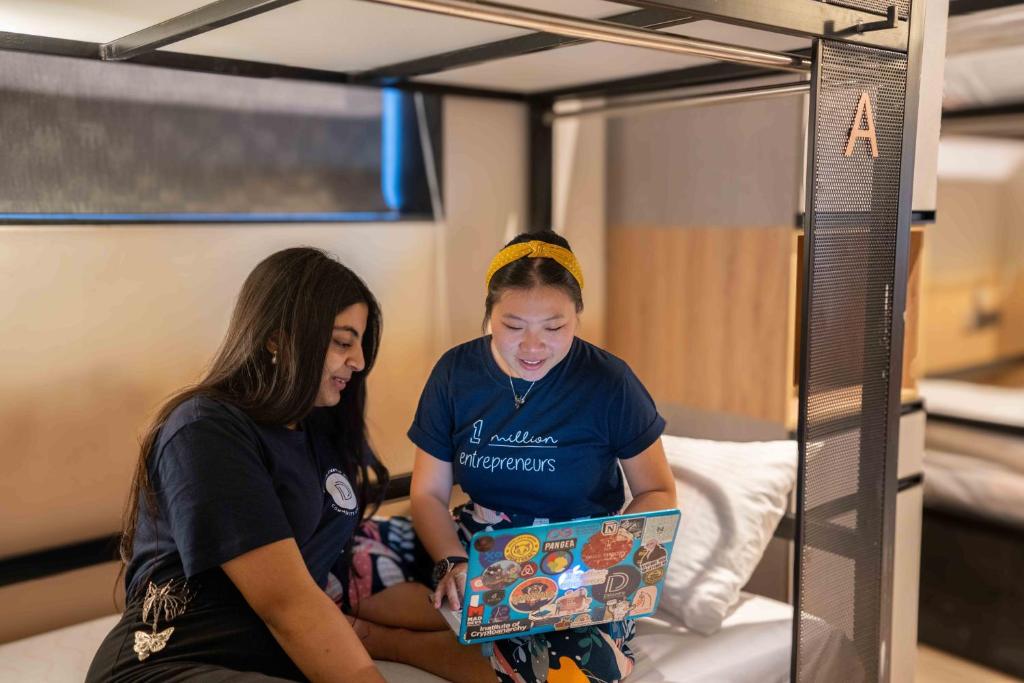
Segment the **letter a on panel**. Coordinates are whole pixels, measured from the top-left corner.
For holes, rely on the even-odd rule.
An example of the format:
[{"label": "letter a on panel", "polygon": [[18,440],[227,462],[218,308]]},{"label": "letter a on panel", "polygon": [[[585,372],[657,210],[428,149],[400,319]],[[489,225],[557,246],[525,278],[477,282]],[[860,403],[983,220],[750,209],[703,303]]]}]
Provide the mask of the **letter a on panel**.
[{"label": "letter a on panel", "polygon": [[[857,108],[854,123],[851,129],[844,156],[850,157],[853,153],[857,140],[864,138],[869,141],[871,149],[871,157],[878,158],[878,148],[872,107],[870,97],[867,92],[862,92]],[[866,119],[866,128],[862,127],[862,119]]]}]

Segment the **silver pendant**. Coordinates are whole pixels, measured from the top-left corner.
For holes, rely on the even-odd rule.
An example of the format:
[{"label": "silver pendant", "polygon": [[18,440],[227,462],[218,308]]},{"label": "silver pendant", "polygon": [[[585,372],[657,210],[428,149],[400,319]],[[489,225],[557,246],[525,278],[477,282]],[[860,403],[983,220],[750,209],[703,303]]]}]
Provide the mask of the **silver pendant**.
[{"label": "silver pendant", "polygon": [[515,409],[517,410],[523,406],[525,402],[525,397],[522,398],[518,397],[514,397],[514,401]]}]

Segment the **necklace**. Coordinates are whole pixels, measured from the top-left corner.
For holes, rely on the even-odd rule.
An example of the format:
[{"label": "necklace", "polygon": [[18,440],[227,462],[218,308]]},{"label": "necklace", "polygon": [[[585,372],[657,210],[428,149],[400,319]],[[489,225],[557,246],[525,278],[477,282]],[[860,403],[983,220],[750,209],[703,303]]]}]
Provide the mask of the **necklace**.
[{"label": "necklace", "polygon": [[510,389],[512,390],[514,401],[516,411],[524,404],[528,395],[532,389],[537,380],[531,382],[525,393],[521,396],[517,395],[515,389],[513,381],[511,376],[509,376]]}]

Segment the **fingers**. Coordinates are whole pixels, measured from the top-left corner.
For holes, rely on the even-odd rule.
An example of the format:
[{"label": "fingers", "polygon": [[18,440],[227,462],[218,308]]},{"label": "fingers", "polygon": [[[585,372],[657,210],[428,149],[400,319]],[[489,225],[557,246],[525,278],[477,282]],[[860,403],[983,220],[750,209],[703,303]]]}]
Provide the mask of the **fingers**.
[{"label": "fingers", "polygon": [[431,601],[435,609],[439,609],[444,596],[444,592],[445,580],[442,580],[441,582],[434,591],[431,595]]},{"label": "fingers", "polygon": [[464,594],[467,580],[466,575],[467,569],[465,563],[456,567],[445,576],[431,596],[431,600],[435,608],[439,608],[446,597],[452,610],[456,610],[461,609],[461,598]]},{"label": "fingers", "polygon": [[432,601],[435,608],[440,608],[445,598],[448,597],[448,589],[452,580],[452,574],[448,573],[440,582],[432,595]]},{"label": "fingers", "polygon": [[459,610],[461,594],[459,588],[457,577],[458,576],[457,572],[453,570],[446,578],[446,595],[453,610]]}]

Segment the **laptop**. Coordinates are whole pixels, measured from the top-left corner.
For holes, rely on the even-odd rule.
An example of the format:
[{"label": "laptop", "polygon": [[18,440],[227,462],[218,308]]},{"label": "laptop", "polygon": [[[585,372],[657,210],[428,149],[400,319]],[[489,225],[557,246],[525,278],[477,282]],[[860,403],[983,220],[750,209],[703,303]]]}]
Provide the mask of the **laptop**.
[{"label": "laptop", "polygon": [[657,611],[680,519],[679,509],[673,509],[479,532],[470,541],[466,589],[460,610],[452,610],[445,601],[440,611],[464,645],[647,616]]}]

